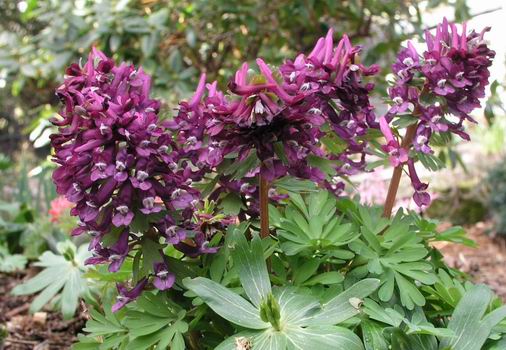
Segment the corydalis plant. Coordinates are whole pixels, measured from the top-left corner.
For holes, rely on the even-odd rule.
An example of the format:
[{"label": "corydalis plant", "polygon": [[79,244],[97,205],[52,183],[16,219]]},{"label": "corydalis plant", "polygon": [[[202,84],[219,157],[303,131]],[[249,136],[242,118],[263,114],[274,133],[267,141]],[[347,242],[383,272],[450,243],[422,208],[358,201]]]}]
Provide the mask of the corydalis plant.
[{"label": "corydalis plant", "polygon": [[339,168],[346,174],[352,173],[350,168],[363,169],[363,156],[359,162],[353,162],[348,156],[355,153],[363,153],[366,143],[359,138],[365,135],[369,127],[377,127],[372,107],[369,102],[369,92],[373,89],[373,84],[363,84],[361,76],[374,74],[378,70],[353,63],[360,47],[353,47],[346,36],[334,48],[331,29],[325,38],[321,38],[310,55],[299,55],[294,62],[288,61],[279,68],[271,68],[262,59],[257,59],[258,72],[251,71],[245,62],[229,84],[230,94],[225,94],[217,89],[217,82],[205,85],[205,76],[202,77],[194,97],[188,102],[181,103],[178,116],[174,120],[173,127],[178,133],[178,141],[185,145],[184,149],[192,152],[193,159],[201,166],[215,167],[228,155],[233,154],[243,161],[254,149],[260,162],[259,170],[269,182],[287,174],[320,182],[325,180],[325,175],[307,160],[312,154],[321,158],[329,155],[320,148],[323,136],[331,136],[321,128],[326,123],[330,124],[334,132],[349,145],[337,156],[340,161]]},{"label": "corydalis plant", "polygon": [[[251,71],[245,62],[229,84],[229,94],[218,91],[217,82],[206,85],[203,74],[193,98],[180,104],[179,112],[171,126],[177,134],[176,138],[187,155],[202,172],[227,168],[226,159],[231,158],[247,170],[227,178],[220,176],[217,183],[221,186],[215,193],[232,190],[240,194],[243,202],[247,203],[248,215],[255,216],[260,211],[262,222],[262,236],[268,234],[267,199],[280,199],[274,189],[268,189],[269,183],[287,175],[311,180],[337,194],[342,192],[344,184],[337,175],[350,175],[365,168],[365,137],[369,129],[378,126],[368,96],[374,84],[363,84],[362,77],[377,72],[377,67],[368,68],[354,63],[360,47],[353,47],[346,36],[334,47],[331,29],[325,38],[321,38],[309,56],[301,54],[293,61],[288,61],[279,68],[269,66],[261,59],[256,60],[258,71]],[[258,173],[260,180],[254,181]]]},{"label": "corydalis plant", "polygon": [[208,247],[208,225],[203,229],[201,217],[194,214],[199,203],[199,192],[191,186],[193,180],[199,178],[199,174],[192,170],[190,162],[182,157],[168,130],[158,117],[160,102],[150,98],[150,77],[141,70],[124,63],[118,66],[101,52],[93,48],[84,67],[74,64],[67,69],[64,83],[56,90],[64,105],[60,118],[52,121],[60,129],[50,138],[55,151],[53,160],[60,166],[55,170],[53,177],[58,192],[76,205],[70,213],[79,217],[79,224],[72,234],[78,235],[86,232],[92,236],[90,248],[94,255],[87,260],[88,264],[109,263],[110,272],[118,271],[130,252],[151,240],[153,246],[161,252],[157,259],[150,258],[151,267],[143,267],[144,276],[139,276],[138,283],[132,291],[128,291],[125,286],[119,286],[121,301],[129,301],[135,298],[147,283],[148,271],[154,276],[153,285],[160,289],[170,288],[174,281],[164,258],[163,247],[170,244],[191,256],[217,251]]},{"label": "corydalis plant", "polygon": [[[496,53],[489,49],[484,39],[484,34],[491,29],[486,27],[480,34],[474,31],[467,33],[467,25],[463,24],[460,33],[456,25],[445,20],[437,26],[435,35],[427,30],[425,34],[427,48],[422,55],[418,54],[413,44],[409,42],[408,47],[400,51],[392,68],[396,76],[394,86],[389,89],[389,94],[392,104],[387,114],[379,120],[388,144],[382,148],[390,155],[390,161],[393,166],[398,168],[394,177],[400,176],[400,170],[403,164],[408,164],[410,179],[415,190],[414,199],[419,206],[426,206],[430,204],[430,197],[426,190],[428,185],[419,181],[414,164],[415,155],[408,156],[410,149],[423,154],[433,154],[430,142],[434,134],[453,133],[469,141],[469,135],[464,131],[464,120],[475,121],[469,114],[481,105],[479,99],[484,97],[490,74],[489,68]],[[387,123],[397,116],[401,120],[409,117],[413,118],[407,131],[402,146],[394,137]],[[396,195],[392,190],[387,203],[387,211],[391,211],[391,199]]]}]

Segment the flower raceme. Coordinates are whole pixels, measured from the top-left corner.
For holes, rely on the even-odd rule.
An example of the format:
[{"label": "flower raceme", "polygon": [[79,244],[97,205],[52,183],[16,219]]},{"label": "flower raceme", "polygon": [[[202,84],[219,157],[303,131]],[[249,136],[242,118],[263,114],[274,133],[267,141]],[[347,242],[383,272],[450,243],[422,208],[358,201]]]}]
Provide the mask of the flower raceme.
[{"label": "flower raceme", "polygon": [[[456,25],[445,20],[437,26],[435,34],[426,31],[425,36],[427,48],[423,55],[419,56],[412,44],[408,42],[408,48],[401,50],[398,55],[396,62],[392,67],[393,71],[396,75],[396,82],[389,92],[394,105],[389,111],[389,119],[406,111],[408,103],[412,105],[410,112],[420,119],[415,139],[415,148],[424,153],[432,153],[429,143],[431,135],[435,132],[452,132],[465,139],[470,138],[463,128],[463,122],[467,120],[474,121],[470,114],[474,109],[481,107],[479,99],[485,96],[485,90],[490,75],[489,68],[495,55],[494,51],[490,50],[484,40],[484,34],[491,29],[486,28],[478,34],[474,31],[468,34],[466,24],[463,24],[460,34]],[[422,102],[430,96],[437,96],[437,101]],[[418,78],[422,80],[420,84],[412,78]],[[454,119],[447,117],[449,114],[453,115]]]},{"label": "flower raceme", "polygon": [[[392,104],[387,114],[382,120],[382,131],[387,141],[383,149],[390,154],[390,163],[395,167],[408,162],[409,172],[415,190],[414,199],[418,205],[429,205],[430,197],[425,191],[427,185],[419,182],[413,162],[406,157],[411,146],[415,151],[427,154],[434,153],[429,144],[434,133],[453,133],[469,141],[469,135],[465,132],[463,124],[465,120],[475,121],[469,114],[475,109],[480,107],[479,98],[485,97],[485,90],[490,75],[489,68],[495,55],[494,51],[490,50],[484,40],[484,35],[491,28],[486,28],[478,34],[474,31],[467,33],[467,27],[464,23],[460,32],[455,24],[447,22],[446,17],[436,28],[435,35],[426,30],[425,36],[427,48],[420,56],[411,42],[398,53],[396,61],[391,67],[396,77],[394,86],[389,89],[389,94]],[[402,150],[394,139],[386,121],[390,121],[396,116],[402,119],[404,115],[416,116],[416,130],[412,145],[409,145],[406,150]]]},{"label": "flower raceme", "polygon": [[[94,47],[83,67],[73,63],[67,70],[63,85],[56,90],[64,105],[60,118],[52,121],[60,129],[50,138],[55,151],[53,160],[59,165],[52,176],[58,192],[76,205],[70,213],[79,217],[79,224],[72,234],[77,235],[87,232],[93,237],[89,246],[94,255],[86,263],[109,263],[110,272],[118,271],[132,248],[141,243],[144,232],[136,232],[135,223],[147,216],[157,235],[169,244],[184,248],[189,244],[197,252],[207,252],[208,237],[201,232],[196,232],[197,224],[192,220],[195,208],[199,201],[199,192],[191,186],[192,181],[200,176],[191,169],[189,160],[183,159],[167,128],[159,119],[160,102],[150,98],[150,77],[141,70],[124,63],[118,66]],[[162,265],[153,266],[154,286],[159,288],[170,286],[169,282],[161,280]],[[117,242],[106,247],[103,238],[112,231],[118,232]]]},{"label": "flower raceme", "polygon": [[[377,72],[377,67],[367,68],[354,62],[360,48],[353,47],[346,36],[334,47],[332,29],[325,38],[319,39],[313,51],[307,56],[301,54],[293,61],[288,61],[277,69],[269,66],[261,59],[256,60],[258,71],[254,73],[245,62],[229,84],[229,95],[217,90],[217,83],[206,84],[204,74],[193,97],[189,102],[181,103],[179,112],[171,126],[176,132],[178,142],[186,146],[187,155],[200,168],[212,169],[219,165],[225,157],[235,155],[238,161],[243,161],[255,152],[260,164],[259,168],[249,171],[250,176],[259,172],[269,181],[288,175],[314,181],[335,192],[341,191],[344,183],[329,183],[321,170],[311,164],[309,159],[313,156],[335,160],[337,174],[348,175],[364,169],[366,143],[363,139],[369,128],[378,126],[369,99],[369,94],[374,85],[362,83],[362,77]],[[329,125],[331,130],[346,145],[339,154],[331,154],[322,150],[322,139],[329,136],[330,132],[325,130],[325,125]],[[243,183],[241,189],[250,190],[250,183]]]}]

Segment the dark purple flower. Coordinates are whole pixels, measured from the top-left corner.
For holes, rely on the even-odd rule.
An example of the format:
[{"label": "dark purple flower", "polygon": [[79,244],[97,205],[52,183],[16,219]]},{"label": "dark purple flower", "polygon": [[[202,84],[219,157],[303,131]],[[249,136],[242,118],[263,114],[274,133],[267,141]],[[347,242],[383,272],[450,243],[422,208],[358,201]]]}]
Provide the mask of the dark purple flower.
[{"label": "dark purple flower", "polygon": [[432,134],[432,129],[427,125],[423,123],[419,123],[418,127],[417,128],[415,137],[413,141],[414,148],[418,151],[427,154],[434,153],[429,145],[429,141]]},{"label": "dark purple flower", "polygon": [[393,114],[402,114],[406,112],[413,112],[415,106],[418,102],[419,92],[417,88],[411,87],[407,85],[397,85],[389,89],[389,95],[394,105],[390,108],[388,113]]},{"label": "dark purple flower", "polygon": [[219,249],[219,247],[210,247],[209,242],[207,238],[205,233],[201,232],[197,232],[194,237],[193,241],[189,242],[182,242],[174,246],[181,252],[190,257],[195,257],[199,256],[203,254],[212,254],[216,253]]},{"label": "dark purple flower", "polygon": [[154,264],[154,274],[153,285],[159,290],[166,290],[171,288],[175,282],[175,274],[169,272],[167,267],[164,262],[159,262]]},{"label": "dark purple flower", "polygon": [[[174,140],[168,124],[159,119],[160,102],[150,98],[151,78],[142,71],[124,63],[117,65],[94,47],[84,66],[74,64],[68,68],[63,84],[56,91],[64,105],[58,118],[51,121],[58,127],[58,132],[50,137],[55,150],[53,159],[59,165],[52,176],[58,192],[76,204],[70,213],[79,217],[79,225],[73,230],[72,235],[87,233],[92,237],[89,248],[94,255],[86,263],[91,264],[109,263],[110,272],[117,272],[132,249],[136,249],[147,239],[156,239],[153,234],[165,237],[165,244],[178,244],[185,240],[191,245],[194,239],[186,235],[200,197],[199,191],[192,187],[192,181],[200,181],[205,171],[195,169],[191,154],[200,146],[191,139],[180,148]],[[104,237],[117,228],[121,231],[118,241],[111,246],[104,245]],[[211,159],[210,164],[217,165],[221,156],[209,147],[202,156]],[[197,96],[187,105],[189,114],[200,101],[205,85],[198,88]],[[147,238],[133,224],[147,220],[150,230]],[[139,284],[134,294],[138,295],[144,284]],[[126,300],[130,301],[134,296],[123,293]],[[205,246],[198,237],[195,244]],[[140,216],[146,216],[145,220],[137,220]],[[203,253],[214,250],[199,249]]]},{"label": "dark purple flower", "polygon": [[117,301],[112,307],[112,312],[116,312],[132,301],[139,297],[142,292],[148,281],[148,278],[143,278],[136,284],[137,285],[130,290],[126,289],[128,288],[123,284],[118,284],[116,285],[118,292]]},{"label": "dark purple flower", "polygon": [[[109,272],[117,272],[121,267],[129,252],[129,247],[128,243],[129,239],[129,234],[127,230],[124,230],[120,235],[116,243],[109,248],[103,248],[101,244],[97,244],[92,240],[91,246],[97,246],[93,248],[93,253],[92,257],[88,258],[85,263],[86,265],[90,265],[106,263],[110,263],[109,268]],[[99,231],[89,231],[94,236],[101,238]]]},{"label": "dark purple flower", "polygon": [[408,42],[408,47],[401,50],[397,56],[396,61],[392,66],[392,70],[398,76],[398,81],[404,84],[410,81],[414,77],[414,72],[420,68],[420,60],[419,55],[413,45],[411,41]]},{"label": "dark purple flower", "polygon": [[428,187],[428,184],[422,183],[418,177],[414,164],[414,162],[411,158],[408,162],[408,166],[409,174],[412,184],[412,185],[415,190],[415,194],[414,192],[413,198],[416,204],[420,207],[424,207],[429,205],[431,201],[431,197],[426,191]]},{"label": "dark purple flower", "polygon": [[380,128],[387,142],[387,144],[382,147],[385,152],[389,155],[389,160],[392,166],[396,167],[407,162],[409,158],[408,153],[405,149],[401,147],[397,140],[395,138],[385,117],[380,117]]}]

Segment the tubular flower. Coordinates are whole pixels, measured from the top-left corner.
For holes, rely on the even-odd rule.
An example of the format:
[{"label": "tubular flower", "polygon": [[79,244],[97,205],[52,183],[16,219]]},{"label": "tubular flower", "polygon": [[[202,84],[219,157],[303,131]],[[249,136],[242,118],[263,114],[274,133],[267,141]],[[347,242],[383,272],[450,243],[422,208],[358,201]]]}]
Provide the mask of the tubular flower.
[{"label": "tubular flower", "polygon": [[412,185],[415,190],[413,197],[413,199],[419,207],[427,206],[431,203],[431,198],[428,192],[427,193],[428,184],[422,183],[418,177],[414,164],[414,160],[410,159],[407,164],[408,164],[408,170]]},{"label": "tubular flower", "polygon": [[[73,230],[74,235],[88,233],[93,237],[89,246],[94,255],[87,262],[91,264],[108,263],[110,272],[118,271],[132,248],[141,243],[143,232],[137,232],[136,220],[147,216],[147,221],[157,229],[159,235],[166,238],[166,244],[177,244],[185,238],[189,244],[200,244],[202,240],[180,234],[192,219],[195,207],[199,202],[200,194],[190,184],[201,175],[192,169],[192,164],[184,158],[186,150],[178,148],[166,126],[159,119],[160,102],[150,98],[150,77],[141,70],[124,63],[118,66],[101,52],[93,48],[84,67],[74,64],[67,69],[64,82],[56,92],[64,104],[60,118],[51,121],[60,128],[50,137],[55,151],[53,160],[59,165],[52,176],[58,192],[75,204],[70,214],[79,217],[79,225]],[[101,238],[113,230],[121,232],[116,243],[106,246]],[[168,286],[170,281],[161,282],[156,270],[155,285]]]},{"label": "tubular flower", "polygon": [[[469,114],[475,109],[480,107],[479,99],[485,96],[485,90],[490,75],[489,68],[495,55],[494,51],[490,50],[484,40],[484,34],[491,28],[486,28],[479,34],[473,31],[468,34],[465,22],[459,34],[456,24],[450,23],[445,19],[437,27],[435,34],[426,31],[425,36],[427,48],[422,57],[417,54],[411,42],[408,43],[408,48],[401,50],[392,68],[397,77],[395,86],[389,90],[393,105],[389,111],[390,116],[407,112],[407,101],[413,105],[410,111],[420,118],[420,124],[424,125],[418,127],[416,139],[425,140],[425,142],[414,142],[417,150],[426,153],[432,153],[429,143],[431,134],[435,132],[451,132],[465,139],[470,139],[462,127],[465,120],[475,121]],[[438,97],[438,104],[428,105],[422,101],[422,97],[434,97]],[[416,83],[412,80],[415,76],[422,80],[421,84]],[[451,114],[456,118],[444,118],[445,114]]]},{"label": "tubular flower", "polygon": [[[216,105],[211,97],[207,100],[210,117],[207,124],[210,139],[221,148],[223,155],[237,154],[239,161],[245,160],[254,151],[260,163],[260,174],[270,181],[288,174],[317,181],[321,181],[325,176],[319,170],[310,166],[307,157],[311,154],[324,156],[319,146],[319,140],[323,133],[319,128],[324,122],[322,117],[309,111],[311,107],[303,102],[304,94],[289,94],[274,77],[273,73],[263,60],[257,59],[259,74],[248,74],[249,66],[245,63],[235,75],[234,80],[230,82],[229,87],[232,95],[217,101],[220,105]],[[278,152],[282,147],[284,155]]]},{"label": "tubular flower", "polygon": [[356,62],[360,47],[352,46],[346,34],[334,47],[333,36],[333,31],[329,30],[325,38],[320,38],[312,51],[309,55],[300,54],[294,61],[288,61],[280,67],[284,81],[283,86],[285,90],[291,93],[303,94],[309,107],[309,111],[320,116],[325,120],[340,139],[346,143],[346,148],[336,157],[343,165],[337,169],[339,173],[348,175],[364,169],[366,162],[355,160],[364,158],[367,144],[362,138],[369,129],[378,127],[372,105],[369,100],[369,94],[375,85],[370,83],[364,84],[363,77],[378,73],[378,66],[366,67]]},{"label": "tubular flower", "polygon": [[124,284],[117,284],[117,288],[118,292],[117,301],[112,307],[112,311],[115,312],[119,310],[129,303],[133,301],[138,298],[147,284],[148,280],[144,278],[138,282],[132,289],[128,290]]},{"label": "tubular flower", "polygon": [[380,117],[380,129],[384,136],[387,142],[387,144],[382,147],[385,152],[388,153],[390,162],[393,167],[398,167],[398,166],[407,162],[409,158],[408,153],[405,149],[401,147],[397,140],[394,136],[391,130],[385,117]]},{"label": "tubular flower", "polygon": [[[484,35],[491,28],[486,28],[479,33],[474,32],[466,33],[467,27],[464,23],[460,32],[456,25],[445,20],[438,25],[434,34],[427,30],[425,34],[427,48],[421,58],[410,41],[407,48],[400,51],[392,69],[396,76],[395,85],[388,91],[393,104],[386,115],[389,121],[396,115],[410,114],[418,119],[413,144],[414,150],[427,154],[434,153],[429,144],[433,133],[451,132],[469,141],[469,135],[465,132],[463,124],[466,119],[475,122],[469,114],[475,109],[480,107],[479,99],[485,96],[485,90],[490,75],[489,68],[495,55],[494,51],[490,50],[484,40]],[[415,202],[420,205],[427,205],[431,197],[421,187],[412,163],[410,172],[415,192]],[[396,144],[392,144],[387,138],[388,145],[383,147],[389,154],[397,152]],[[397,160],[391,158],[392,164],[399,164]]]}]

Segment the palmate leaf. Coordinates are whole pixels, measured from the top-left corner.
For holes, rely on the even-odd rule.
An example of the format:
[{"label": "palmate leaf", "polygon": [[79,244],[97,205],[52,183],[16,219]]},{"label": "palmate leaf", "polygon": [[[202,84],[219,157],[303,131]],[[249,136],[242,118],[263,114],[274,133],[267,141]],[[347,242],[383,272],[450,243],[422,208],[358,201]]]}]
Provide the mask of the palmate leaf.
[{"label": "palmate leaf", "polygon": [[320,191],[311,193],[304,198],[300,195],[296,193],[290,193],[290,201],[282,214],[278,209],[274,210],[272,216],[274,226],[278,228],[278,236],[282,238],[281,243],[282,250],[288,255],[295,255],[307,250],[307,254],[315,251],[324,252],[332,250],[345,245],[353,241],[358,238],[359,232],[353,230],[351,223],[342,223],[342,217],[336,216],[337,204],[336,199],[330,195],[327,191]]},{"label": "palmate leaf", "polygon": [[116,349],[127,343],[128,339],[127,328],[121,325],[120,319],[124,316],[125,310],[122,310],[117,313],[112,313],[111,309],[111,305],[108,301],[104,301],[104,315],[94,309],[89,310],[91,318],[86,322],[86,327],[82,330],[90,334],[86,335],[81,334],[78,338],[78,343],[71,348],[74,350],[88,350],[97,349],[101,350]]},{"label": "palmate leaf", "polygon": [[384,336],[383,331],[384,327],[378,323],[371,320],[362,320],[360,325],[361,327],[363,338],[362,336],[366,350],[389,350],[389,345]]},{"label": "palmate leaf", "polygon": [[255,307],[259,307],[261,302],[271,291],[271,287],[268,273],[264,258],[264,252],[261,240],[256,233],[249,245],[242,230],[234,230],[233,237],[233,246],[231,249],[234,262],[238,267],[240,280],[246,294]]},{"label": "palmate leaf", "polygon": [[234,239],[235,246],[231,250],[240,275],[245,274],[240,278],[244,291],[250,299],[257,299],[262,296],[258,307],[218,283],[202,277],[184,280],[185,287],[202,299],[213,311],[230,322],[248,330],[239,333],[225,340],[216,349],[220,350],[253,349],[257,350],[269,349],[276,350],[317,348],[322,349],[339,349],[362,350],[363,346],[358,336],[348,329],[336,326],[336,324],[358,314],[360,306],[353,302],[372,293],[379,285],[379,280],[367,279],[357,283],[323,305],[313,296],[304,293],[296,287],[288,287],[274,288],[272,294],[267,274],[263,251],[260,239],[256,236],[250,244],[240,232]]},{"label": "palmate leaf", "polygon": [[202,277],[198,277],[193,279],[185,279],[183,282],[185,287],[192,291],[198,296],[215,312],[222,317],[233,323],[246,328],[255,329],[265,329],[269,327],[269,324],[261,320],[259,312],[252,304],[240,296],[234,293],[225,287],[211,280]]},{"label": "palmate leaf", "polygon": [[424,246],[422,238],[413,231],[413,217],[404,215],[400,210],[394,218],[388,220],[377,217],[374,210],[371,214],[365,207],[355,204],[352,212],[348,207],[347,216],[353,219],[360,228],[361,237],[349,244],[350,249],[363,259],[363,265],[356,267],[355,270],[366,269],[371,277],[378,277],[381,281],[381,286],[378,291],[379,300],[387,302],[392,299],[396,290],[402,305],[411,310],[418,306],[423,306],[426,302],[424,296],[420,291],[420,287],[415,282],[420,283],[424,286],[431,285],[439,281],[433,270],[433,264],[426,260],[429,255],[428,249]]},{"label": "palmate leaf", "polygon": [[279,304],[281,311],[281,319],[283,323],[298,326],[307,326],[314,315],[321,311],[321,304],[313,297],[309,295],[297,294],[297,288],[285,287],[287,288],[275,288],[274,295]]},{"label": "palmate leaf", "polygon": [[506,318],[506,306],[502,306],[486,314],[487,309],[493,297],[492,291],[486,285],[476,285],[466,292],[455,309],[447,327],[455,332],[455,337],[444,339],[441,343],[439,349],[480,350],[495,326]]},{"label": "palmate leaf", "polygon": [[61,254],[60,256],[48,251],[42,254],[38,261],[35,265],[46,268],[36,276],[24,283],[15,287],[11,292],[15,295],[26,295],[40,292],[38,296],[34,299],[30,307],[30,312],[35,312],[39,310],[57,296],[60,296],[60,306],[63,316],[67,319],[73,316],[77,308],[79,298],[89,292],[86,280],[83,275],[87,269],[84,264],[85,259],[90,256],[85,244],[77,249],[70,241],[59,243],[58,249]]},{"label": "palmate leaf", "polygon": [[0,246],[0,272],[4,272],[8,273],[24,269],[27,263],[27,259],[24,255],[18,254],[10,254],[7,248],[3,246]]},{"label": "palmate leaf", "polygon": [[132,350],[160,349],[185,350],[185,344],[182,335],[188,331],[188,325],[184,320],[185,314],[184,310],[170,302],[164,294],[144,293],[135,303],[129,304],[127,308],[112,314],[110,303],[105,302],[103,315],[95,309],[90,312],[91,318],[84,329],[87,335],[79,337],[79,343],[73,346],[73,350],[86,350],[90,349],[109,350],[115,349]]},{"label": "palmate leaf", "polygon": [[319,350],[333,350],[337,349],[356,350],[362,350],[364,349],[359,337],[349,330],[345,328],[334,326],[321,327],[317,328],[289,326],[281,332],[267,330],[254,332],[248,331],[239,333],[229,338],[220,344],[215,350],[233,350],[242,349],[265,350],[299,350],[315,348]]},{"label": "palmate leaf", "polygon": [[286,335],[288,342],[287,350],[296,349],[305,349],[332,350],[338,349],[355,350],[363,350],[364,348],[360,338],[350,330],[345,328],[333,326],[315,328],[311,327],[306,328],[298,327],[291,327],[286,330]]},{"label": "palmate leaf", "polygon": [[358,314],[360,311],[356,304],[352,303],[353,299],[351,298],[362,299],[373,293],[380,286],[380,280],[369,278],[359,281],[335,297],[330,300],[322,306],[322,311],[311,318],[311,325],[333,325],[338,324]]},{"label": "palmate leaf", "polygon": [[426,297],[431,303],[436,304],[442,311],[441,313],[453,311],[463,296],[473,285],[469,282],[464,283],[455,278],[452,278],[445,270],[441,269],[438,272],[438,281],[432,286],[424,286],[423,291],[430,296]]}]

